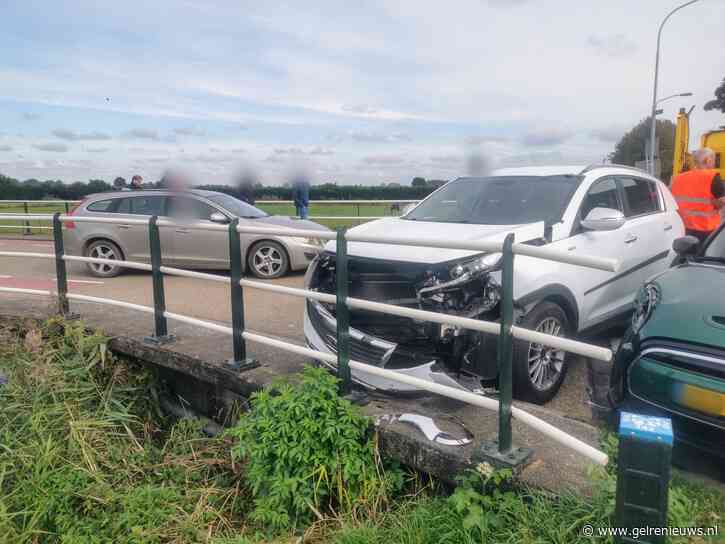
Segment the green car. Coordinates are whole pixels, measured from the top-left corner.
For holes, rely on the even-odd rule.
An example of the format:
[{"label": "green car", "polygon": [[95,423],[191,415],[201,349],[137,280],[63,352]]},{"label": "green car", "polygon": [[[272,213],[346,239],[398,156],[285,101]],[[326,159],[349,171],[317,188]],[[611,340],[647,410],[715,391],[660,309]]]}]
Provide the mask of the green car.
[{"label": "green car", "polygon": [[676,443],[688,444],[725,458],[725,223],[699,247],[697,238],[687,236],[674,240],[673,248],[679,257],[671,268],[645,284],[637,296],[632,322],[616,354],[610,382],[610,402],[617,408],[657,415],[666,415],[672,419]]}]

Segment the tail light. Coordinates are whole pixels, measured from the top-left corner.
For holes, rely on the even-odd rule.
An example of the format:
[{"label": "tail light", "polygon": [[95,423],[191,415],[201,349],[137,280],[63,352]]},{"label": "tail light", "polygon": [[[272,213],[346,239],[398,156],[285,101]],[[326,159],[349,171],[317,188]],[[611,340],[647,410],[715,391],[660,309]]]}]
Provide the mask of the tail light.
[{"label": "tail light", "polygon": [[[84,198],[81,202],[71,208],[67,215],[72,216],[78,210],[85,200]],[[75,223],[71,221],[67,221],[66,223],[65,221],[65,228],[68,229],[74,229],[75,227]]]}]

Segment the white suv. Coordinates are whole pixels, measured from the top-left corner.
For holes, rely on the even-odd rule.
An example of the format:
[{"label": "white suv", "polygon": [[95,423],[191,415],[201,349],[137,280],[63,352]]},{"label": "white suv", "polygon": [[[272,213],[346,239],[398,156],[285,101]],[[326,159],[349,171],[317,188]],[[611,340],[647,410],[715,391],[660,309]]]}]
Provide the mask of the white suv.
[{"label": "white suv", "polygon": [[[613,273],[522,256],[514,257],[514,295],[517,323],[523,327],[561,336],[580,336],[615,325],[630,315],[637,290],[646,279],[668,268],[674,256],[671,242],[685,233],[675,202],[666,186],[641,170],[617,165],[599,165],[587,167],[543,167],[500,170],[484,178],[459,178],[444,185],[401,218],[386,218],[355,227],[351,233],[445,240],[502,240],[509,233],[514,233],[516,242],[543,245],[557,250],[619,259],[620,271]],[[500,304],[500,254],[366,243],[349,243],[350,296],[487,320],[498,320]],[[384,314],[352,310],[351,315],[351,358],[449,385],[494,384],[497,377],[496,336]],[[514,347],[514,394],[519,398],[543,404],[556,394],[565,376],[568,361],[565,352],[518,340]],[[308,344],[316,350],[335,354],[335,306],[308,300],[303,323]],[[335,248],[333,243],[308,267],[306,287],[327,292],[335,292]],[[405,391],[406,386],[356,371],[353,378],[370,388]]]}]

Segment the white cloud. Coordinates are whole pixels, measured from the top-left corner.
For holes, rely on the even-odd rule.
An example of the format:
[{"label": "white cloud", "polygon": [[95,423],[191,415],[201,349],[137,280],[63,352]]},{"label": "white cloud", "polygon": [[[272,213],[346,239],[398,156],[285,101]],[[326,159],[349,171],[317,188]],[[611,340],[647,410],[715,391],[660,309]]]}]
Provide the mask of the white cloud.
[{"label": "white cloud", "polygon": [[637,46],[635,42],[622,34],[614,34],[610,35],[593,35],[588,37],[586,44],[597,52],[612,57],[625,57],[630,55],[637,50]]},{"label": "white cloud", "polygon": [[627,132],[628,128],[621,126],[610,126],[606,127],[602,127],[592,130],[590,134],[595,139],[602,142],[616,142]]},{"label": "white cloud", "polygon": [[[19,4],[3,22],[19,31],[6,58],[23,55],[23,64],[0,63],[0,114],[6,134],[27,134],[2,140],[42,163],[31,168],[58,168],[46,173],[54,178],[66,173],[78,180],[123,172],[136,157],[127,149],[130,141],[149,146],[148,155],[181,156],[176,136],[190,157],[205,156],[213,145],[222,154],[244,153],[244,161],[264,165],[265,182],[278,183],[284,165],[264,158],[287,159],[295,154],[275,154],[274,149],[300,149],[300,156],[316,163],[319,172],[342,183],[408,181],[413,175],[455,170],[474,145],[495,162],[529,159],[573,162],[574,158],[600,157],[612,150],[616,127],[630,127],[647,114],[651,95],[653,50],[657,24],[665,10],[659,0],[613,0],[590,10],[573,0],[542,2],[519,0],[475,0],[453,4],[411,1],[326,4],[323,10],[310,10],[307,5],[263,3],[251,11],[243,3],[223,2],[204,3],[128,0],[113,7],[112,16],[101,18],[76,3],[46,3],[42,20],[74,20],[73,45],[34,23],[33,3]],[[665,101],[662,118],[674,119],[678,107],[704,103],[722,78],[721,69],[706,70],[692,62],[692,51],[718,51],[725,3],[702,2],[677,13],[663,36],[660,93],[692,91],[693,99]],[[32,140],[53,127],[95,126],[114,136],[83,174],[84,163],[46,164]],[[722,124],[721,116],[699,109],[692,122],[693,142],[705,130]],[[70,143],[94,132],[68,131],[61,139]],[[136,35],[141,39],[108,41],[107,36]],[[13,166],[16,177],[24,177],[28,163]],[[68,149],[68,160],[92,150]],[[217,165],[193,163],[203,174]],[[147,162],[143,176],[153,177],[156,171]],[[406,158],[393,167],[390,157]],[[245,36],[245,48],[238,48],[239,36]]]},{"label": "white cloud", "polygon": [[375,155],[371,156],[367,156],[362,159],[363,162],[370,165],[379,166],[397,166],[402,164],[406,162],[406,158],[404,156],[396,155]]},{"label": "white cloud", "polygon": [[562,144],[573,136],[573,132],[569,130],[554,126],[545,126],[536,128],[525,132],[522,137],[522,143],[527,146],[533,146],[537,147],[554,146]]},{"label": "white cloud", "polygon": [[123,137],[130,139],[152,140],[157,141],[159,140],[159,133],[155,130],[138,128],[136,129],[132,129],[123,133]]},{"label": "white cloud", "polygon": [[69,141],[80,141],[85,140],[89,141],[100,140],[110,140],[111,136],[103,132],[97,131],[86,133],[79,133],[66,129],[55,129],[51,133],[58,138]]},{"label": "white cloud", "polygon": [[180,127],[178,128],[174,128],[173,132],[178,135],[183,136],[205,136],[206,132],[205,130],[193,127]]},{"label": "white cloud", "polygon": [[32,146],[39,151],[48,152],[66,152],[70,150],[67,145],[63,144],[51,143],[46,144],[36,144]]}]

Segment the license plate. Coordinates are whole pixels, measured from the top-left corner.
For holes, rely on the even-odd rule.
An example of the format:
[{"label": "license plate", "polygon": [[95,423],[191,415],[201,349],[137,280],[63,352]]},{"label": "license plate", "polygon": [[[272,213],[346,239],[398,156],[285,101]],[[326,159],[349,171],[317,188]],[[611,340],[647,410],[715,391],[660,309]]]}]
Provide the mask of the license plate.
[{"label": "license plate", "polygon": [[703,388],[689,384],[681,384],[679,399],[681,404],[686,407],[709,415],[713,415],[719,417],[725,417],[725,394]]}]

